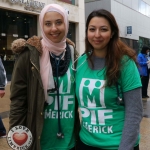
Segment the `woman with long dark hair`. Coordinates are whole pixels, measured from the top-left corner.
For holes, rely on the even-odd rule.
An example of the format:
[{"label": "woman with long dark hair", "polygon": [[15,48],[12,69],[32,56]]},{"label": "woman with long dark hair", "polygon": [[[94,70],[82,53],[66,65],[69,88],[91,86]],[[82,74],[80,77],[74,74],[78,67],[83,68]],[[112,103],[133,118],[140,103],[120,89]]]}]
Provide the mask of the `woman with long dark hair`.
[{"label": "woman with long dark hair", "polygon": [[92,12],[88,17],[86,23],[85,54],[81,56],[78,60],[76,68],[76,93],[79,105],[81,116],[81,129],[79,134],[80,140],[78,142],[78,150],[135,150],[139,150],[139,142],[140,138],[139,131],[140,124],[142,117],[142,111],[141,82],[136,63],[136,55],[135,51],[130,48],[121,41],[119,37],[119,29],[116,21],[114,17],[111,13],[106,10],[101,9]]}]

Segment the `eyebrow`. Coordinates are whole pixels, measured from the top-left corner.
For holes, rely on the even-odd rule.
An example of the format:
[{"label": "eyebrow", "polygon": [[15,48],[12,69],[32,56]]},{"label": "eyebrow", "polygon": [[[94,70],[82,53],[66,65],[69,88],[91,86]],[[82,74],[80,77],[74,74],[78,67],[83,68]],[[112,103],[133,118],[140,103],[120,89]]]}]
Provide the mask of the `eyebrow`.
[{"label": "eyebrow", "polygon": [[[93,25],[89,25],[89,27],[96,27]],[[104,26],[106,25],[102,26],[99,27],[107,27],[108,29],[108,26]]]},{"label": "eyebrow", "polygon": [[[63,19],[56,19],[58,20],[54,20],[57,21],[63,21]],[[47,20],[44,22],[52,22],[48,20]]]}]

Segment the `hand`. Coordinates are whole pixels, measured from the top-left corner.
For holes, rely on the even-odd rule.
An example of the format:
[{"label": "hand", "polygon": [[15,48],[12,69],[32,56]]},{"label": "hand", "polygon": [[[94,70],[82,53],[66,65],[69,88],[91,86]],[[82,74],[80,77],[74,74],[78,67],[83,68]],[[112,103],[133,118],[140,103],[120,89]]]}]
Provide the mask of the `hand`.
[{"label": "hand", "polygon": [[5,94],[5,90],[0,90],[0,97],[2,98]]}]

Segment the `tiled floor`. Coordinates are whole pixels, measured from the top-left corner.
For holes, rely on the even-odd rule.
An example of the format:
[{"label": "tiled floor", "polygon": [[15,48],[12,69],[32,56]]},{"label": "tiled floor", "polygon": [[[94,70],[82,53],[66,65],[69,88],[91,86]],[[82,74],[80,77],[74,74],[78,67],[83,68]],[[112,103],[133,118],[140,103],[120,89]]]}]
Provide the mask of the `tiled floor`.
[{"label": "tiled floor", "polygon": [[150,150],[150,119],[148,118],[146,118],[144,117],[141,123],[141,137],[140,146],[140,150]]},{"label": "tiled floor", "polygon": [[[150,98],[148,99],[143,99],[144,116],[141,123],[141,137],[140,146],[140,150],[150,150]],[[6,93],[3,99],[0,98],[0,115],[3,117],[3,121],[7,131],[8,131],[9,125],[9,118],[8,120],[9,108],[10,102],[9,98],[10,92],[9,93],[10,84],[9,82],[6,88]],[[8,145],[6,139],[7,138],[0,138],[0,150],[12,150]],[[149,86],[149,96],[150,94],[150,84]]]}]

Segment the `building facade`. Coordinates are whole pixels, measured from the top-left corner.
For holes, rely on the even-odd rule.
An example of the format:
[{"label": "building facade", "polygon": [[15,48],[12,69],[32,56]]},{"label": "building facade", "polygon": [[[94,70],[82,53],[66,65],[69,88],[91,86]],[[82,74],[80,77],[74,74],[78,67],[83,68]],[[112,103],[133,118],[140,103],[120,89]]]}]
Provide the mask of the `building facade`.
[{"label": "building facade", "polygon": [[140,51],[142,46],[144,45],[148,45],[150,48],[150,0],[85,0],[85,18],[87,18],[88,14],[92,11],[96,9],[105,9],[109,11],[114,15],[119,26],[120,32],[120,38],[131,47],[138,52]]},{"label": "building facade", "polygon": [[14,62],[14,55],[11,50],[11,44],[15,39],[22,38],[26,39],[26,40],[34,35],[40,36],[41,35],[38,21],[40,12],[45,5],[53,3],[59,4],[63,7],[68,11],[69,17],[69,27],[68,38],[69,38],[76,44],[76,48],[80,54],[84,51],[84,45],[85,23],[85,15],[84,0],[3,0],[1,1],[0,2],[0,55],[4,64],[4,66],[6,70],[8,80],[11,80],[11,76],[13,68]]}]

